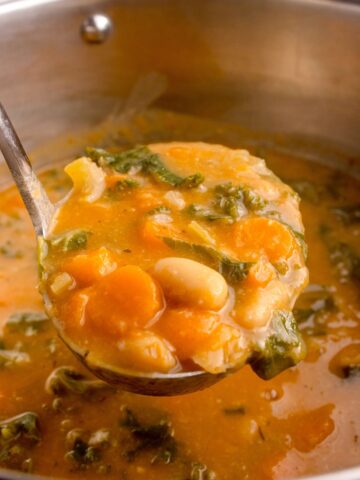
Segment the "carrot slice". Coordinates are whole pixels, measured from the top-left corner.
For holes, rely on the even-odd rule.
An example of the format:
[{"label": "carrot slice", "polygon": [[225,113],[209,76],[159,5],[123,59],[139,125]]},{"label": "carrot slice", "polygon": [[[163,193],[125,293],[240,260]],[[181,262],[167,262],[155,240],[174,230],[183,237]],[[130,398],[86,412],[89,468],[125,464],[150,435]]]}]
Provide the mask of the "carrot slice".
[{"label": "carrot slice", "polygon": [[115,254],[105,247],[100,247],[100,248],[90,253],[82,254],[77,255],[65,261],[63,265],[63,270],[70,274],[76,281],[78,285],[82,287],[91,285],[104,276],[110,273],[116,269],[118,265],[118,261]]},{"label": "carrot slice", "polygon": [[272,263],[277,262],[282,259],[286,259],[290,257],[297,246],[296,242],[293,235],[287,226],[275,220],[263,217],[248,218],[238,222],[234,226],[233,236],[235,245],[236,253],[240,258],[246,261],[256,261],[264,254]]},{"label": "carrot slice", "polygon": [[129,327],[144,327],[163,307],[162,295],[159,287],[148,273],[137,266],[129,265],[117,269],[94,284],[86,309],[87,319],[94,328],[105,335],[109,335],[122,336]]},{"label": "carrot slice", "polygon": [[157,325],[159,332],[165,338],[175,347],[177,355],[180,360],[188,359],[193,356],[196,352],[205,350],[212,345],[216,336],[216,331],[220,324],[220,320],[219,316],[212,312],[204,310],[199,310],[187,308],[169,310],[162,316]]},{"label": "carrot slice", "polygon": [[166,237],[170,236],[172,229],[168,224],[159,223],[155,221],[151,217],[147,217],[144,221],[141,228],[141,235],[142,239],[149,247],[158,249],[167,250],[171,251],[163,241],[161,237]]}]

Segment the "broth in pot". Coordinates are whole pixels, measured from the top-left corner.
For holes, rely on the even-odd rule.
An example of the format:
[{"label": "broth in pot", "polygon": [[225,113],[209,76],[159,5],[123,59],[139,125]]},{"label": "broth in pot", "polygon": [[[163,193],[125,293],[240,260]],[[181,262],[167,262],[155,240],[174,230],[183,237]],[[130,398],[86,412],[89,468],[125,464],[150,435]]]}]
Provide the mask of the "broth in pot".
[{"label": "broth in pot", "polygon": [[[94,479],[100,476],[111,479],[198,480],[269,479],[291,478],[356,465],[360,456],[360,331],[359,182],[338,171],[286,154],[269,151],[257,155],[266,158],[268,167],[299,195],[306,240],[309,250],[307,264],[310,274],[309,284],[296,302],[293,313],[307,348],[307,356],[302,362],[269,380],[261,379],[247,366],[210,388],[189,395],[165,398],[145,397],[121,391],[93,377],[77,361],[62,343],[44,312],[40,295],[37,291],[37,261],[32,228],[21,200],[13,187],[0,192],[0,320],[1,324],[0,367],[0,466],[55,477]],[[60,165],[44,171],[41,178],[54,201],[62,198],[72,188]],[[173,138],[181,138],[191,123],[177,127],[173,117],[171,125]],[[207,141],[220,143],[219,134],[207,130]],[[156,136],[144,133],[144,143]],[[179,202],[179,195],[169,195],[172,201]],[[189,358],[186,348],[182,345],[185,361]],[[298,220],[290,214],[288,222]],[[205,232],[213,229],[211,222]]]}]

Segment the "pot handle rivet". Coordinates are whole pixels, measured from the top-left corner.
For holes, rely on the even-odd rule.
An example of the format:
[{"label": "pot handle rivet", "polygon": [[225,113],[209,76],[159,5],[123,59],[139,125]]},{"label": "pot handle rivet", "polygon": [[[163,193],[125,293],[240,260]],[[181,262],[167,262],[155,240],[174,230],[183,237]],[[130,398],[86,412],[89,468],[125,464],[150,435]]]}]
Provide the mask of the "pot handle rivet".
[{"label": "pot handle rivet", "polygon": [[89,15],[81,24],[80,32],[82,39],[87,43],[97,44],[102,43],[107,39],[112,29],[112,23],[110,19],[107,15],[98,13]]}]

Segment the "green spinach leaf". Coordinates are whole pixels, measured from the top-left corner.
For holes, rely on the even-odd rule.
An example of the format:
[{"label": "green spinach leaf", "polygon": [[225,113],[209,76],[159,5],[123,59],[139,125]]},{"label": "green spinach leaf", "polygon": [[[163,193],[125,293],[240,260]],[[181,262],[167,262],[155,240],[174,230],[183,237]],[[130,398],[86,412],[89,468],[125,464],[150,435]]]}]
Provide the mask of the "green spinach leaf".
[{"label": "green spinach leaf", "polygon": [[49,239],[48,240],[51,246],[60,250],[64,252],[73,251],[87,248],[87,243],[90,232],[80,229],[75,229],[55,236]]},{"label": "green spinach leaf", "polygon": [[163,241],[171,248],[197,257],[200,257],[203,261],[223,275],[230,284],[236,284],[243,280],[247,275],[249,270],[253,263],[249,262],[243,262],[232,258],[212,247],[199,244],[189,243],[188,242],[167,237],[163,237]]},{"label": "green spinach leaf", "polygon": [[145,174],[149,175],[159,182],[168,184],[175,187],[191,188],[195,188],[205,181],[203,175],[199,173],[185,177],[175,174],[166,167],[158,154],[151,152],[149,148],[145,146],[139,146],[134,149],[119,153],[110,153],[103,149],[87,148],[86,151],[90,158],[101,166],[107,166],[121,173],[128,173],[132,167]]},{"label": "green spinach leaf", "polygon": [[59,396],[71,393],[78,395],[87,395],[106,390],[111,390],[114,388],[98,379],[89,379],[82,374],[70,367],[63,366],[55,369],[46,380],[45,389],[48,393]]},{"label": "green spinach leaf", "polygon": [[120,426],[128,430],[131,434],[134,443],[132,447],[126,448],[123,452],[123,456],[129,461],[133,461],[142,451],[151,451],[155,454],[152,458],[152,463],[160,461],[166,464],[174,462],[177,452],[177,444],[174,438],[171,426],[168,421],[162,420],[154,424],[146,425],[141,423],[135,415],[129,408],[124,408],[124,416],[120,421]]},{"label": "green spinach leaf", "polygon": [[27,336],[31,336],[44,329],[49,323],[49,319],[44,312],[37,312],[18,312],[11,315],[8,319],[6,323],[6,327],[9,331],[14,332],[19,332],[23,333]]},{"label": "green spinach leaf", "polygon": [[305,357],[306,352],[306,348],[299,332],[297,324],[292,313],[288,311],[278,310],[273,316],[269,330],[269,334],[266,340],[260,344],[255,345],[255,351],[249,361],[252,368],[261,378],[270,379],[284,370],[295,365]]}]

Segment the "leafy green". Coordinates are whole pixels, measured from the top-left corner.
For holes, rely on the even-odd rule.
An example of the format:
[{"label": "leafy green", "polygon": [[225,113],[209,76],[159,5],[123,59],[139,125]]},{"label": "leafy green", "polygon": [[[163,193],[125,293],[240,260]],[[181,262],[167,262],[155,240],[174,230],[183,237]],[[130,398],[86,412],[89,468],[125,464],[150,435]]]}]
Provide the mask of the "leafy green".
[{"label": "leafy green", "polygon": [[0,255],[1,255],[7,258],[13,259],[22,258],[23,256],[23,252],[17,249],[11,241],[7,241],[2,245],[0,245]]},{"label": "leafy green", "polygon": [[116,191],[123,191],[135,188],[139,186],[139,182],[137,180],[130,178],[127,178],[117,181],[113,188]]},{"label": "leafy green", "polygon": [[49,323],[49,319],[44,312],[37,312],[18,312],[11,315],[8,319],[6,323],[6,328],[13,332],[19,332],[23,333],[27,336],[31,336],[35,334],[42,329]]},{"label": "leafy green", "polygon": [[306,351],[305,346],[298,329],[297,324],[292,313],[288,311],[278,310],[273,316],[269,330],[269,334],[266,340],[260,344],[255,345],[255,351],[249,361],[253,370],[262,378],[269,379],[280,373],[282,371],[296,364],[305,357]]},{"label": "leafy green", "polygon": [[334,298],[329,288],[318,285],[309,285],[306,291],[299,297],[296,308],[293,311],[294,316],[302,332],[310,336],[321,336],[327,334],[327,326],[326,326],[329,313],[336,312],[337,309]]},{"label": "leafy green", "polygon": [[80,229],[75,229],[70,231],[69,231],[53,237],[49,239],[51,246],[59,249],[64,252],[73,251],[82,249],[86,249],[88,239],[90,232]]},{"label": "leafy green", "polygon": [[151,215],[162,214],[171,214],[171,209],[163,205],[161,205],[154,208],[147,212],[147,215]]},{"label": "leafy green", "polygon": [[40,440],[40,434],[38,417],[35,413],[31,412],[26,412],[11,418],[4,420],[0,422],[0,443],[7,443],[19,439],[20,436],[35,443]]},{"label": "leafy green", "polygon": [[120,421],[120,426],[126,429],[132,434],[133,445],[123,451],[123,456],[129,461],[133,461],[142,451],[151,451],[155,454],[152,458],[152,463],[160,461],[166,464],[174,462],[177,452],[177,445],[173,435],[171,426],[167,421],[163,420],[153,424],[148,425],[142,424],[131,410],[127,406],[124,410],[124,416]]},{"label": "leafy green", "polygon": [[356,205],[351,205],[339,207],[334,207],[331,209],[334,214],[341,220],[343,224],[348,225],[350,225],[355,224],[360,222],[360,204],[354,204]]},{"label": "leafy green", "polygon": [[337,236],[333,234],[332,230],[326,225],[320,225],[320,234],[328,250],[330,262],[334,265],[337,271],[340,281],[345,282],[352,280],[360,282],[360,257],[352,246],[344,242],[338,240]]},{"label": "leafy green", "polygon": [[235,220],[239,219],[247,213],[245,209],[257,212],[262,210],[268,202],[253,190],[248,187],[243,185],[239,186],[235,186],[230,182],[227,183],[220,184],[215,187],[215,206],[226,215],[228,215]]},{"label": "leafy green", "polygon": [[303,255],[306,261],[308,254],[308,248],[307,244],[305,240],[304,234],[301,233],[295,230],[291,227],[288,225],[287,225],[289,229],[290,229],[294,236],[301,249],[302,249]]},{"label": "leafy green", "polygon": [[94,463],[100,461],[101,457],[101,452],[99,448],[90,445],[86,442],[80,438],[76,438],[74,442],[73,446],[71,450],[66,453],[66,458],[76,463],[81,466],[89,465]]},{"label": "leafy green", "polygon": [[194,204],[190,204],[187,209],[187,213],[193,217],[209,221],[214,221],[221,220],[227,223],[232,223],[233,219],[230,215],[226,215],[222,213],[219,213],[208,207],[205,207],[201,205]]},{"label": "leafy green", "polygon": [[41,437],[40,432],[38,417],[34,412],[26,412],[14,417],[4,420],[0,422],[0,464],[4,465],[11,468],[21,468],[24,462],[28,457],[28,453],[29,449],[38,443]]},{"label": "leafy green", "polygon": [[287,180],[286,183],[292,187],[298,194],[302,199],[314,204],[318,204],[320,200],[321,194],[321,188],[317,185],[307,180]]},{"label": "leafy green", "polygon": [[14,365],[18,365],[31,362],[30,361],[30,356],[25,352],[20,351],[15,349],[13,350],[0,349],[0,368],[5,367],[13,366]]},{"label": "leafy green", "polygon": [[253,264],[249,262],[243,262],[232,258],[219,251],[212,247],[198,244],[190,243],[180,240],[167,237],[163,237],[163,241],[172,249],[181,251],[201,258],[213,268],[223,275],[230,284],[235,284],[243,280],[247,275],[250,268]]},{"label": "leafy green", "polygon": [[165,183],[175,187],[194,188],[200,185],[204,180],[203,174],[198,173],[185,177],[180,176],[170,171],[164,164],[158,154],[151,152],[149,148],[145,146],[139,146],[134,149],[119,153],[110,153],[105,150],[88,147],[85,151],[90,158],[101,166],[108,166],[118,172],[123,173],[128,173],[132,167],[150,176],[155,180],[161,183]]},{"label": "leafy green", "polygon": [[55,369],[46,380],[45,388],[47,392],[56,395],[64,395],[70,393],[78,395],[83,395],[90,394],[105,390],[112,389],[112,387],[102,381],[93,379],[88,379],[82,374],[70,367],[63,366]]},{"label": "leafy green", "polygon": [[38,273],[40,280],[45,280],[47,276],[45,265],[46,258],[48,254],[49,248],[49,246],[47,242],[44,237],[38,235],[37,240],[37,251],[38,269]]},{"label": "leafy green", "polygon": [[225,407],[223,410],[224,414],[229,415],[243,415],[246,413],[246,409],[245,406],[241,405],[237,405],[239,406]]}]

